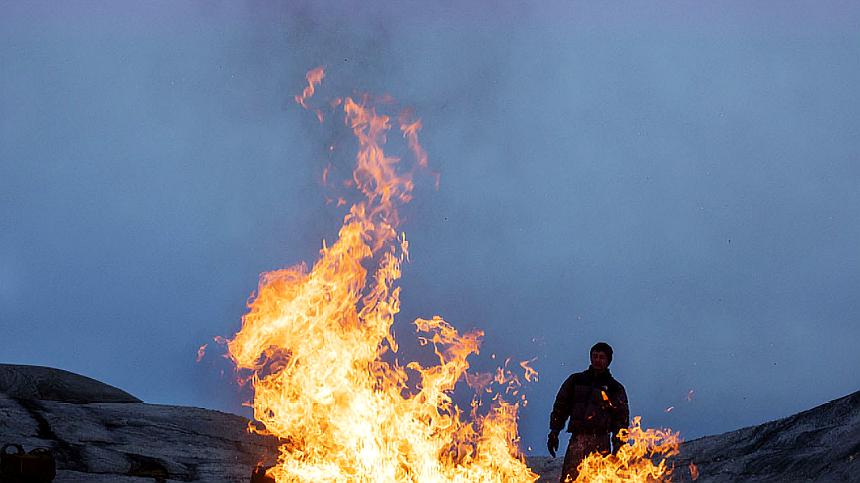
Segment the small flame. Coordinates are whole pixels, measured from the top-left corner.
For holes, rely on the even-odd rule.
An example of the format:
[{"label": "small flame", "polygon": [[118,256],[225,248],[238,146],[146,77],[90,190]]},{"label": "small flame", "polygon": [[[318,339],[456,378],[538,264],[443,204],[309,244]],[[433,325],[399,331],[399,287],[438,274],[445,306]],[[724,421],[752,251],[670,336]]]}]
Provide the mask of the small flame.
[{"label": "small flame", "polygon": [[699,476],[699,472],[698,468],[695,464],[691,462],[689,465],[689,468],[692,480],[697,480]]},{"label": "small flame", "polygon": [[527,382],[534,382],[538,380],[538,372],[533,368],[529,365],[538,359],[536,358],[529,360],[519,362],[520,366],[524,371],[524,377]]},{"label": "small flame", "polygon": [[303,90],[301,94],[294,97],[296,102],[306,109],[309,109],[305,101],[315,93],[315,89],[322,81],[325,75],[324,69],[320,66],[307,72],[306,78],[308,85]]},{"label": "small flame", "polygon": [[601,390],[601,396],[603,400],[610,408],[614,407],[611,401],[605,391]]},{"label": "small flame", "polygon": [[332,170],[332,165],[330,164],[324,168],[322,173],[321,180],[322,185],[324,186],[328,185],[328,179],[331,168]]},{"label": "small flame", "polygon": [[208,344],[204,344],[199,347],[197,351],[196,360],[197,363],[202,362],[200,361],[204,358],[207,347]]}]

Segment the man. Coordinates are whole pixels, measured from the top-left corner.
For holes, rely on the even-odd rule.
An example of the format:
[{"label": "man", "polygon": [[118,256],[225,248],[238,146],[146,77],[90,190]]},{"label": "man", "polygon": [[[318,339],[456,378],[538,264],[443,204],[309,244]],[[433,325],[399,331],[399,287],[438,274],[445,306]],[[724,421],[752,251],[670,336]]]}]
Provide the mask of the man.
[{"label": "man", "polygon": [[598,452],[604,455],[610,453],[610,437],[612,441],[612,453],[617,452],[623,442],[617,438],[618,431],[629,426],[629,412],[627,395],[623,386],[613,378],[609,371],[608,367],[612,360],[613,349],[605,342],[599,342],[590,349],[590,366],[586,371],[572,374],[563,383],[556,397],[550,417],[550,429],[547,446],[551,455],[555,458],[559,445],[559,434],[568,419],[567,432],[572,433],[562,467],[561,482],[574,481],[578,475],[577,467],[589,453]]}]

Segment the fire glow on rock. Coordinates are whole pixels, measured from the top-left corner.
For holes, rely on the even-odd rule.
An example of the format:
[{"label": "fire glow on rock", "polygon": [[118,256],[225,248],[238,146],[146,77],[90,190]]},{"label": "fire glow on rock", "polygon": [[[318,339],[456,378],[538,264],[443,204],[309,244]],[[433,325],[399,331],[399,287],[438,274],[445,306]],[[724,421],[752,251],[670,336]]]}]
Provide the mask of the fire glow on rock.
[{"label": "fire glow on rock", "polygon": [[[420,344],[431,346],[439,363],[426,366],[414,361],[402,366],[390,356],[399,349],[391,328],[400,307],[400,288],[395,286],[408,253],[408,243],[399,230],[398,206],[411,200],[415,171],[426,167],[427,157],[417,138],[421,122],[401,114],[396,121],[378,112],[367,95],[357,100],[339,97],[327,105],[343,112],[345,122],[359,143],[352,177],[343,184],[360,192],[359,200],[350,206],[334,243],[321,249],[320,256],[309,271],[306,265],[264,273],[238,333],[227,343],[228,352],[238,369],[248,375],[254,390],[252,405],[255,419],[264,425],[261,431],[283,440],[277,464],[267,472],[279,482],[309,481],[414,482],[529,482],[539,478],[527,465],[518,447],[517,415],[526,398],[518,392],[522,382],[505,366],[492,374],[470,374],[468,357],[478,352],[482,331],[462,333],[438,316],[414,321]],[[395,122],[414,161],[412,170],[382,149]],[[304,109],[326,74],[321,67],[307,73],[308,86],[295,99]],[[464,381],[476,391],[470,409],[459,408],[451,395],[459,381]],[[491,387],[499,389],[487,408],[483,408],[478,393],[494,393]],[[520,364],[527,380],[532,380],[537,373],[525,363]],[[321,109],[313,109],[320,123],[325,119]],[[501,395],[515,396],[510,402]]]}]

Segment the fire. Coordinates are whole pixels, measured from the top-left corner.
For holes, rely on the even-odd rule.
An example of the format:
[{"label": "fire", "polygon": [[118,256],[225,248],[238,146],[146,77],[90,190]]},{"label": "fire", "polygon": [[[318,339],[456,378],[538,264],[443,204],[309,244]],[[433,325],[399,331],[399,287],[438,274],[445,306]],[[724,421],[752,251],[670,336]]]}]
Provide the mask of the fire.
[{"label": "fire", "polygon": [[613,407],[612,403],[605,391],[601,391],[601,396],[603,400],[609,407]]},{"label": "fire", "polygon": [[622,429],[619,434],[621,440],[625,442],[615,455],[602,455],[593,453],[586,457],[578,467],[579,473],[576,482],[596,483],[626,481],[635,482],[668,481],[671,476],[671,469],[667,464],[666,458],[677,454],[680,441],[678,434],[670,430],[641,429],[641,420],[638,416],[633,418],[633,422],[629,429]]},{"label": "fire", "polygon": [[[402,365],[393,357],[399,349],[391,327],[400,308],[400,288],[396,286],[409,244],[399,229],[398,206],[411,201],[415,172],[382,149],[394,124],[393,117],[378,113],[367,96],[357,99],[339,98],[327,103],[332,110],[340,109],[359,146],[351,179],[342,184],[358,191],[358,200],[351,204],[343,197],[337,197],[337,206],[350,205],[336,240],[330,246],[324,243],[318,259],[310,269],[304,264],[264,273],[238,333],[227,344],[230,359],[248,376],[254,390],[252,409],[263,430],[252,424],[248,429],[276,436],[283,442],[277,464],[266,472],[278,482],[375,481],[529,482],[539,477],[528,468],[518,448],[517,411],[527,403],[520,381],[508,367],[510,359],[493,374],[469,373],[469,357],[479,352],[482,331],[462,333],[439,316],[413,321],[421,344],[433,348],[437,363],[425,366],[415,360]],[[677,452],[678,436],[670,431],[643,430],[637,417],[632,426],[620,433],[627,443],[614,455],[592,454],[581,463],[579,481],[649,481],[667,479],[671,473],[664,459]],[[417,139],[422,123],[406,111],[397,118],[396,125],[414,159],[415,169],[427,167],[427,155]],[[326,75],[321,67],[307,72],[307,85],[295,101],[324,121],[322,110],[310,108],[307,103]],[[469,410],[457,406],[451,393],[461,380],[470,386],[476,393]],[[535,381],[539,375],[529,364],[535,360],[519,362],[526,381]],[[482,404],[482,394],[494,394],[487,410]],[[322,172],[322,184],[329,185],[330,165]],[[205,354],[205,345],[198,350],[198,360]]]},{"label": "fire", "polygon": [[[303,92],[299,95],[294,96],[295,101],[304,108],[309,109],[305,101],[315,94],[315,88],[321,83],[324,78],[325,73],[323,67],[317,67],[307,72],[306,76],[306,80],[308,84],[303,90]],[[320,123],[324,122],[324,117],[321,110],[317,109],[315,112]]]},{"label": "fire", "polygon": [[[309,270],[304,264],[263,274],[240,330],[226,346],[238,369],[249,372],[255,395],[252,402],[255,417],[269,433],[283,440],[277,465],[267,472],[278,481],[402,481],[419,482],[442,481],[536,481],[518,449],[517,414],[524,397],[514,404],[497,395],[485,411],[476,395],[469,410],[459,408],[451,394],[459,381],[467,381],[480,393],[492,384],[504,384],[516,396],[519,384],[507,368],[488,378],[468,373],[470,356],[478,353],[482,331],[461,333],[439,316],[414,321],[421,342],[433,349],[438,363],[426,366],[414,361],[401,366],[393,357],[399,348],[391,327],[400,308],[400,288],[395,286],[408,253],[408,242],[399,230],[398,206],[411,200],[414,172],[383,150],[393,119],[376,111],[367,97],[357,100],[347,97],[328,104],[343,111],[345,121],[358,141],[359,148],[350,183],[362,196],[350,206],[335,242],[321,249],[319,258]],[[417,139],[421,123],[404,114],[396,122],[418,169],[426,165],[427,156]],[[325,75],[320,67],[307,74],[308,85],[296,100],[303,107]],[[523,362],[529,380],[537,373]]]},{"label": "fire", "polygon": [[318,67],[309,71],[306,75],[306,79],[308,84],[300,95],[296,95],[294,98],[296,102],[306,109],[309,109],[305,101],[315,94],[315,88],[321,83],[324,78],[325,73],[323,67]]}]

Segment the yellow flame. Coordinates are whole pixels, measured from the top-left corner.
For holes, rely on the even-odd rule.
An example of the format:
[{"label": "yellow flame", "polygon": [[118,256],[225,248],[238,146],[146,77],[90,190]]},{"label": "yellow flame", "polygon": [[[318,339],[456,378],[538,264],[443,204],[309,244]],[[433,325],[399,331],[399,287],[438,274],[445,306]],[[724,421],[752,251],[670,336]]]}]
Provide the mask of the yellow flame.
[{"label": "yellow flame", "polygon": [[[462,334],[438,316],[414,321],[423,343],[433,348],[438,364],[426,366],[414,361],[402,366],[389,356],[398,349],[391,327],[400,308],[400,288],[395,286],[409,248],[405,237],[397,231],[399,220],[397,205],[411,200],[414,175],[382,150],[391,127],[391,118],[375,111],[366,97],[357,101],[348,97],[329,104],[341,109],[360,146],[351,183],[363,196],[362,201],[352,204],[333,245],[324,247],[310,271],[304,264],[263,274],[240,330],[228,344],[229,353],[237,368],[249,371],[254,390],[253,417],[264,425],[264,432],[283,438],[278,464],[267,472],[278,481],[377,481],[381,482],[484,481],[533,481],[537,479],[518,450],[517,415],[520,405],[495,396],[488,411],[480,411],[477,398],[468,413],[456,405],[451,394],[459,380],[482,380],[468,375],[468,356],[478,353],[481,331]],[[426,166],[426,154],[417,141],[421,122],[402,116],[398,126],[419,167]],[[307,73],[308,86],[296,100],[303,106],[325,74],[320,68]],[[491,380],[519,390],[510,371],[504,368]],[[524,364],[530,379],[537,373]]]},{"label": "yellow flame", "polygon": [[646,429],[641,428],[641,417],[633,417],[633,422],[629,429],[622,429],[619,433],[620,440],[625,442],[615,454],[605,455],[594,453],[587,456],[578,467],[579,473],[576,482],[601,483],[606,482],[642,482],[669,481],[672,469],[668,466],[666,458],[677,454],[680,441],[678,434],[670,430]]}]

